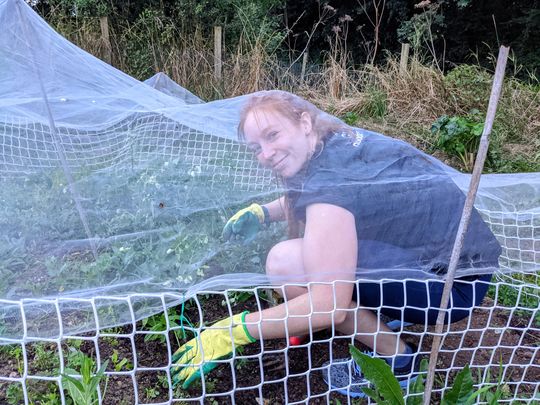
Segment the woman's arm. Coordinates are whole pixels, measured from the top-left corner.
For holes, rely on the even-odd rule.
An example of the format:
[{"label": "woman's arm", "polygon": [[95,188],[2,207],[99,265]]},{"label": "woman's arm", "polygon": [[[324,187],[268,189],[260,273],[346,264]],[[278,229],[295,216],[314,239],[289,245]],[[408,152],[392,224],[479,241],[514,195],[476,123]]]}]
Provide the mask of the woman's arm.
[{"label": "woman's arm", "polygon": [[357,237],[354,216],[348,211],[338,206],[327,204],[314,204],[307,207],[305,233],[301,243],[303,268],[298,269],[290,268],[291,273],[303,270],[306,280],[313,282],[331,282],[337,280],[348,280],[349,282],[337,282],[333,284],[312,284],[308,293],[301,295],[282,304],[262,311],[249,314],[245,318],[250,335],[258,339],[282,338],[288,335],[296,335],[309,333],[310,329],[315,331],[329,327],[334,323],[340,323],[344,320],[351,301],[357,258]]},{"label": "woman's arm", "polygon": [[268,210],[269,218],[269,222],[277,222],[282,221],[286,219],[285,197],[283,196],[269,203],[262,205]]}]

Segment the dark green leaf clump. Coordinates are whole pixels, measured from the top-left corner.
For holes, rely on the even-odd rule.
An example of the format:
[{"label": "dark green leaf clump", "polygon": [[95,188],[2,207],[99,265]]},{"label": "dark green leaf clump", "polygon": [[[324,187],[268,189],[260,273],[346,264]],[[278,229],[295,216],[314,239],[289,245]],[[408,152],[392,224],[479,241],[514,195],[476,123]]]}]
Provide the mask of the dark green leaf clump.
[{"label": "dark green leaf clump", "polygon": [[[391,368],[386,361],[361,353],[354,345],[350,345],[350,353],[361,369],[365,377],[370,383],[369,387],[362,388],[363,392],[377,404],[394,405],[422,405],[424,398],[424,383],[428,366],[428,360],[423,358],[420,364],[418,377],[408,385],[408,395],[405,399],[400,385]],[[455,377],[451,388],[445,392],[440,404],[447,405],[471,405],[479,401],[493,405],[497,404],[503,395],[505,387],[501,379],[503,372],[501,363],[499,371],[499,378],[496,384],[485,383],[475,387],[470,368],[467,364]],[[487,380],[491,379],[488,372]]]},{"label": "dark green leaf clump", "polygon": [[478,110],[473,110],[467,117],[454,116],[450,117],[446,115],[439,117],[432,125],[431,130],[432,134],[436,136],[436,147],[452,156],[458,157],[462,163],[466,171],[471,171],[474,164],[474,160],[479,146],[479,142],[484,128],[484,124],[481,118]]}]

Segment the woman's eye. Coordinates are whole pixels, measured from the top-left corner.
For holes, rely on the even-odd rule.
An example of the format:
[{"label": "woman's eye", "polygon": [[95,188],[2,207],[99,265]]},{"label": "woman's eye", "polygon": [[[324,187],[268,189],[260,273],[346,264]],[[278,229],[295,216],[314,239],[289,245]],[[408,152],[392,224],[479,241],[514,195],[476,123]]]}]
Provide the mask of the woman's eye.
[{"label": "woman's eye", "polygon": [[277,138],[278,133],[274,131],[275,132],[271,132],[267,134],[267,139],[269,140],[273,140]]},{"label": "woman's eye", "polygon": [[261,147],[259,146],[251,146],[250,148],[249,146],[250,151],[255,155],[256,155],[260,154],[261,150]]}]

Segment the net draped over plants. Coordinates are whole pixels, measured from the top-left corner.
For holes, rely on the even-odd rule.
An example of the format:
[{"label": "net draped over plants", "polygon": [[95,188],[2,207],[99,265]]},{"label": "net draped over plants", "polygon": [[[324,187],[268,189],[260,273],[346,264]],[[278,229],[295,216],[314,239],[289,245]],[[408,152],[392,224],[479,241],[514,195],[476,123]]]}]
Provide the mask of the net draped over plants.
[{"label": "net draped over plants", "polygon": [[[283,188],[268,169],[263,168],[237,136],[240,109],[247,96],[205,103],[160,73],[143,84],[81,50],[55,32],[21,0],[0,0],[0,189],[0,343],[18,343],[39,338],[58,343],[64,337],[135,322],[210,291],[220,292],[275,284],[264,272],[265,257],[272,245],[287,238],[284,224],[270,224],[249,244],[222,241],[221,233],[227,219],[243,206],[274,200]],[[525,298],[538,307],[538,272],[540,268],[540,174],[483,174],[475,206],[503,248],[498,267],[460,266],[457,277],[494,272],[498,281],[516,290],[515,310]],[[369,280],[444,279],[445,273],[399,264],[389,268],[358,268],[358,276]],[[460,173],[423,154],[435,175],[448,178],[466,193],[471,176]],[[535,374],[524,373],[517,382],[532,384],[531,395],[537,394],[538,350],[533,348],[526,364]],[[366,139],[380,136],[358,128],[355,134]],[[395,207],[396,212],[386,212],[387,221],[397,220],[400,207]],[[23,376],[0,376],[0,381],[21,381]],[[528,325],[538,340],[538,323]],[[412,167],[409,182],[419,180]],[[455,230],[440,237],[455,237]],[[491,365],[497,365],[499,359],[492,356]]]}]

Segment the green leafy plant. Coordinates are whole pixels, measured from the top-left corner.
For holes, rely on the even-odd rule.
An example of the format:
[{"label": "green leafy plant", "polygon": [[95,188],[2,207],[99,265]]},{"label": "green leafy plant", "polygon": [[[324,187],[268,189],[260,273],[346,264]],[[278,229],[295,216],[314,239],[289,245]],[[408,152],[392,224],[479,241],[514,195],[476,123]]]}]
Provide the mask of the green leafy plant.
[{"label": "green leafy plant", "polygon": [[[167,313],[168,314],[162,313],[146,318],[142,320],[142,326],[149,329],[150,331],[161,332],[167,331],[169,325],[169,328],[178,328],[173,330],[174,335],[177,341],[178,342],[186,337],[183,325],[186,324],[191,327],[193,326],[188,317],[183,314],[183,308],[180,315],[175,315],[175,308],[170,308]],[[146,334],[144,340],[145,342],[152,341],[158,341],[165,344],[166,339],[164,333],[156,333],[154,334]],[[167,323],[167,318],[168,320],[168,326]]]},{"label": "green leafy plant", "polygon": [[[78,374],[75,370],[66,368],[66,372],[62,375],[62,383],[67,389],[69,394],[75,405],[91,405],[98,404],[99,400],[98,401],[97,389],[101,380],[104,376],[105,371],[108,363],[108,360],[104,362],[99,370],[93,375],[92,371],[95,367],[95,361],[81,352],[80,355],[80,379],[73,376]],[[103,396],[105,396],[107,385],[106,383]]]},{"label": "green leafy plant", "polygon": [[360,118],[359,114],[358,113],[353,111],[349,111],[343,115],[342,119],[347,125],[354,126],[357,124]]},{"label": "green leafy plant", "polygon": [[232,306],[236,305],[240,303],[244,303],[245,302],[253,296],[253,292],[247,291],[238,291],[234,290],[236,291],[228,291],[227,294],[227,299],[222,300],[221,304],[222,306],[226,306],[227,305],[227,301],[229,301]]},{"label": "green leafy plant", "polygon": [[130,361],[126,358],[124,358],[120,359],[118,350],[114,349],[112,354],[111,357],[111,361],[116,372],[120,372],[123,369],[130,370],[134,367],[133,366]]},{"label": "green leafy plant", "polygon": [[9,355],[16,360],[17,364],[17,370],[20,375],[22,375],[24,370],[24,363],[22,359],[22,346],[20,345],[13,345],[9,350]]},{"label": "green leafy plant", "polygon": [[441,116],[432,124],[431,131],[433,135],[437,136],[436,147],[451,155],[459,158],[463,164],[466,171],[471,171],[474,164],[475,156],[479,146],[479,142],[483,131],[484,125],[478,110],[473,110],[467,117],[454,116],[450,117],[446,115]]},{"label": "green leafy plant", "polygon": [[44,344],[37,343],[33,345],[34,352],[33,365],[41,371],[47,373],[56,373],[59,367],[59,358],[56,352],[51,350]]},{"label": "green leafy plant", "polygon": [[401,387],[387,362],[381,359],[369,356],[361,352],[354,346],[350,344],[350,352],[356,363],[360,366],[365,378],[372,382],[373,388],[369,387],[362,388],[362,391],[374,401],[378,403],[402,405],[405,405]]},{"label": "green leafy plant", "polygon": [[9,385],[6,390],[6,400],[9,405],[17,405],[24,402],[24,395],[23,390],[21,384],[15,383]]},{"label": "green leafy plant", "polygon": [[[409,396],[405,399],[398,381],[387,362],[381,359],[369,356],[359,351],[354,345],[350,345],[350,352],[353,358],[361,368],[364,375],[372,385],[361,390],[376,403],[392,405],[419,405],[423,404],[424,378],[428,365],[427,359],[421,360],[419,377],[409,385]],[[498,384],[483,384],[479,389],[475,388],[470,368],[467,364],[455,377],[451,389],[444,393],[441,403],[443,405],[471,405],[480,400],[484,401],[491,405],[497,405],[504,391],[504,386],[502,382],[503,367],[501,361]]]},{"label": "green leafy plant", "polygon": [[145,388],[145,394],[146,398],[150,400],[153,399],[157,398],[160,394],[159,390],[155,387],[149,387]]}]

